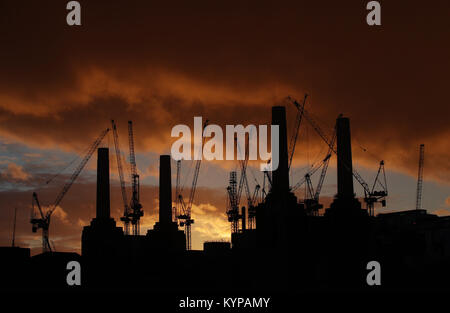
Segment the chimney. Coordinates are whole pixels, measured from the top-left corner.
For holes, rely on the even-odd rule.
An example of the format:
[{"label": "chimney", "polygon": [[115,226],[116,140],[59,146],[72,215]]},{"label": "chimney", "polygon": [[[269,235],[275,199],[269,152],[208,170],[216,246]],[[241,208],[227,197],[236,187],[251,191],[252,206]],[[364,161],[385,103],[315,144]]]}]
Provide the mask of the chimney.
[{"label": "chimney", "polygon": [[352,171],[352,158],[351,143],[350,124],[349,119],[344,117],[339,117],[336,122],[337,145],[338,187],[338,199],[343,200],[350,199],[354,198],[353,179]]},{"label": "chimney", "polygon": [[160,165],[159,188],[159,223],[162,225],[169,225],[172,221],[172,197],[171,174],[171,155],[160,155]]},{"label": "chimney", "polygon": [[109,170],[109,148],[98,148],[97,169],[97,186],[96,205],[96,209],[97,219],[102,220],[110,220],[110,193]]},{"label": "chimney", "polygon": [[289,191],[289,184],[288,161],[287,132],[286,121],[286,110],[284,106],[273,106],[272,109],[272,125],[279,125],[279,165],[277,169],[273,173],[273,177],[272,192],[281,194]]}]

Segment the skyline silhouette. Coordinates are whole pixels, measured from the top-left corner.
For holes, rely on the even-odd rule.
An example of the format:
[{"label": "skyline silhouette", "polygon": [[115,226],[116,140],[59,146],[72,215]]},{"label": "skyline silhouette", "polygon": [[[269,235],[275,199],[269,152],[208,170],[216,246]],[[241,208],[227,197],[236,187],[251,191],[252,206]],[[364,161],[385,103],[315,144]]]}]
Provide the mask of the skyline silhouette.
[{"label": "skyline silhouette", "polygon": [[[255,4],[234,1],[158,2],[119,0],[108,5],[82,1],[82,25],[67,26],[65,5],[46,0],[23,4],[8,0],[2,3],[1,13],[3,47],[0,51],[0,243],[2,253],[17,251],[18,264],[32,272],[40,266],[56,266],[73,257],[94,266],[83,254],[94,251],[99,228],[111,229],[113,250],[119,261],[131,262],[151,276],[148,266],[161,267],[160,281],[175,255],[181,258],[184,267],[197,273],[198,285],[216,282],[203,274],[229,262],[231,270],[219,273],[224,280],[233,272],[246,276],[246,264],[267,258],[279,272],[255,265],[255,271],[266,273],[272,283],[291,286],[296,278],[305,276],[305,285],[332,290],[334,282],[345,280],[352,289],[365,274],[365,262],[379,258],[389,287],[443,286],[450,273],[446,270],[450,208],[450,129],[447,90],[450,56],[450,2],[439,1],[427,6],[418,1],[382,3],[382,26],[367,26],[365,3],[331,1],[282,3],[266,0]],[[262,160],[248,162],[245,189],[240,173],[243,164],[239,160],[221,161],[202,160],[192,206],[192,251],[183,251],[181,233],[186,228],[169,223],[169,207],[176,206],[177,162],[166,158],[175,139],[170,129],[183,123],[193,130],[196,115],[224,129],[226,125],[261,125],[282,124],[281,166],[272,177],[258,170]],[[38,200],[44,212],[52,211],[47,249],[57,253],[42,255],[41,228],[33,233],[29,215]],[[121,227],[125,207],[133,201],[144,210],[140,220],[140,238],[133,241]],[[388,195],[372,191],[375,212],[365,212],[369,192],[380,168],[386,171]],[[180,183],[183,197],[187,202],[196,165],[194,160],[181,162]],[[300,106],[299,101],[307,94],[304,108],[313,122],[301,121],[291,166],[290,153]],[[415,210],[418,185],[419,145],[425,145],[421,204]],[[109,168],[109,197],[97,190],[98,173],[100,167]],[[135,174],[130,162],[126,122],[133,121]],[[169,241],[175,248],[156,261],[151,251],[160,250]],[[111,127],[117,125],[117,138],[111,130],[97,146],[91,146],[101,131]],[[73,177],[90,147],[95,147],[80,172]],[[251,289],[265,283],[257,279],[242,285]],[[34,226],[42,226],[46,217],[34,215]],[[140,197],[132,197],[132,185],[139,185]],[[115,143],[120,140],[121,155],[115,155]],[[325,163],[328,168],[321,184],[320,176]],[[348,151],[337,161],[337,149]],[[240,203],[229,204],[239,192]],[[254,206],[247,190],[255,191]],[[123,161],[123,174],[118,171],[118,161]],[[118,269],[114,261],[105,271]],[[160,175],[160,161],[164,164],[165,174]],[[329,147],[330,140],[337,140],[336,148]],[[25,250],[7,248],[13,243]],[[333,261],[336,255],[346,255],[341,260]],[[267,180],[276,182],[272,191]],[[336,124],[341,132],[334,134]],[[306,260],[303,255],[316,255]]]}]

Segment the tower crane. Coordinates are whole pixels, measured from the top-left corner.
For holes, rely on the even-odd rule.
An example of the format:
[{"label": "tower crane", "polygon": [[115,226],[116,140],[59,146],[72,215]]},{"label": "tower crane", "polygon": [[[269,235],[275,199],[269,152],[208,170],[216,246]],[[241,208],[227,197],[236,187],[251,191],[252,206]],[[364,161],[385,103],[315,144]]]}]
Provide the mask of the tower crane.
[{"label": "tower crane", "polygon": [[416,210],[422,209],[421,204],[422,194],[423,176],[424,156],[424,144],[420,145],[419,159],[418,178],[417,182],[416,201]]},{"label": "tower crane", "polygon": [[[248,228],[252,230],[255,226],[256,210],[256,205],[259,192],[261,186],[257,183],[252,195],[250,191],[247,175],[247,171],[249,158],[249,144],[247,140],[245,144],[246,145],[244,157],[244,160],[240,160],[241,172],[240,180],[236,196],[234,207],[230,213],[232,217],[230,221],[240,217],[244,226],[246,217],[244,213],[240,215],[238,209],[243,188],[244,188],[247,200],[248,216]],[[236,178],[230,177],[230,186],[232,186],[233,182]],[[237,147],[240,152],[240,147],[237,141]],[[232,175],[236,176],[236,171]],[[233,189],[231,187],[230,191]],[[237,210],[237,212],[233,211]]]},{"label": "tower crane", "polygon": [[256,227],[256,207],[258,200],[259,192],[261,187],[258,183],[255,187],[251,200],[251,204],[248,209],[248,229],[255,229]]},{"label": "tower crane", "polygon": [[[33,191],[32,212],[32,216],[30,221],[32,225],[32,231],[36,233],[38,229],[42,229],[42,244],[43,252],[51,252],[52,250],[49,240],[49,229],[51,217],[53,213],[62,200],[89,160],[109,130],[109,128],[102,131],[100,135],[92,144],[89,148],[87,153],[83,159],[64,186],[56,198],[53,205],[50,206],[50,209],[45,212],[40,205],[37,194],[37,193]],[[36,205],[39,212],[39,216],[36,216],[35,212],[34,205]]]},{"label": "tower crane", "polygon": [[179,196],[181,192],[180,178],[181,174],[181,160],[177,160],[176,165],[177,165],[176,180],[175,205],[173,208],[173,215],[176,223],[178,224],[178,218],[180,207],[180,200],[179,202],[180,197]]},{"label": "tower crane", "polygon": [[[332,154],[332,150],[330,147],[326,156],[322,161],[320,165],[315,167],[304,176],[304,180],[298,183],[295,187],[299,188],[298,187],[305,182],[307,183],[306,191],[306,195],[304,201],[306,211],[311,214],[315,216],[318,214],[319,209],[323,208],[323,205],[319,204],[319,198],[328,167]],[[322,169],[321,174],[315,190],[311,181],[311,176],[321,167]],[[336,136],[335,132],[332,138],[331,146],[334,147]]]},{"label": "tower crane", "polygon": [[[294,105],[296,106],[297,110],[296,121],[294,129],[294,131],[290,140],[289,149],[289,159],[288,170],[290,169],[292,162],[296,144],[299,132],[302,119],[303,115],[304,108],[306,103],[306,100],[308,96],[306,93],[302,104],[297,103],[295,100]],[[291,99],[290,97],[287,98]]]},{"label": "tower crane", "polygon": [[[239,209],[240,200],[244,188],[247,200],[247,207],[249,211],[255,210],[254,209],[252,201],[252,196],[250,192],[247,176],[247,169],[249,158],[249,147],[247,139],[245,142],[244,155],[244,160],[240,160],[241,172],[240,176],[240,180],[237,193],[236,206]],[[245,225],[245,220],[246,218],[244,210],[239,216],[242,222],[242,225]],[[239,142],[237,142],[237,149],[240,150]]]},{"label": "tower crane", "polygon": [[[249,152],[247,142],[246,144],[245,155],[244,160],[240,160],[241,170],[240,182],[239,184],[237,198],[238,205],[239,205],[242,192],[242,188],[243,190],[244,188],[247,199],[247,203],[249,207],[252,205],[252,195],[251,197],[247,176],[247,172],[246,174],[249,158]],[[237,144],[238,148],[239,150],[239,144],[238,146]]]},{"label": "tower crane", "polygon": [[137,172],[135,155],[133,130],[132,121],[128,121],[129,146],[131,174],[132,190],[132,196],[130,206],[130,212],[129,217],[132,225],[133,231],[133,235],[138,236],[140,233],[140,218],[144,215],[140,201],[140,183],[139,176]]},{"label": "tower crane", "polygon": [[117,165],[119,176],[121,192],[124,206],[124,211],[123,215],[120,219],[124,224],[124,231],[125,235],[129,235],[130,231],[130,209],[127,198],[125,183],[123,173],[122,161],[120,147],[118,134],[116,124],[114,120],[111,120],[113,133],[114,142],[116,155]]},{"label": "tower crane", "polygon": [[[384,160],[380,160],[379,166],[376,177],[372,186],[372,187],[368,193],[366,191],[364,201],[365,199],[370,216],[374,216],[374,205],[376,202],[380,202],[384,208],[386,205],[386,201],[385,199],[387,195],[387,182],[385,172],[384,164]],[[380,192],[375,190],[377,183],[381,188]]]},{"label": "tower crane", "polygon": [[[372,217],[374,213],[374,203],[381,202],[382,206],[386,205],[385,199],[388,195],[387,188],[387,184],[384,169],[384,161],[380,161],[380,164],[378,172],[372,188],[369,187],[369,186],[356,170],[352,169],[352,174],[353,176],[363,188],[364,192],[364,200],[366,204],[369,213]],[[306,109],[303,109],[303,115],[313,128],[329,147],[336,155],[337,152],[332,142],[328,137],[321,129],[310,115]],[[297,108],[300,106],[296,100],[289,97],[288,98]],[[376,191],[374,190],[378,183],[382,188],[382,190]],[[345,164],[344,165],[350,172],[350,166]],[[380,181],[383,179],[385,181]]]},{"label": "tower crane", "polygon": [[[318,182],[314,196],[314,198],[318,201],[320,194],[324,181],[328,167],[330,159],[332,155],[332,150],[333,149],[329,148],[327,155],[323,161],[323,163],[324,163],[322,168],[321,175]],[[334,134],[332,138],[331,147],[334,147],[335,142],[336,138],[336,132],[334,132]]]},{"label": "tower crane", "polygon": [[291,191],[294,191],[301,187],[303,184],[307,182],[308,178],[315,174],[318,170],[322,168],[329,160],[331,158],[331,154],[327,154],[327,156],[319,163],[312,166],[310,170],[306,173],[302,179],[293,186],[291,187]]},{"label": "tower crane", "polygon": [[227,188],[228,198],[227,212],[228,220],[231,224],[231,233],[237,233],[239,229],[239,222],[240,218],[239,210],[239,206],[237,198],[237,179],[236,171],[231,171],[230,174],[229,185]]},{"label": "tower crane", "polygon": [[[178,220],[180,220],[180,226],[185,226],[186,244],[186,249],[191,251],[191,224],[195,223],[191,217],[191,213],[193,201],[195,194],[197,183],[201,162],[201,158],[196,161],[190,193],[188,203],[185,202],[183,197],[181,193],[178,195],[179,199],[178,199],[181,208],[180,213],[177,217]],[[205,137],[203,137],[202,142],[200,148],[200,155],[203,155],[203,148],[205,141]],[[203,131],[207,126],[210,121],[206,120],[203,126]]]}]

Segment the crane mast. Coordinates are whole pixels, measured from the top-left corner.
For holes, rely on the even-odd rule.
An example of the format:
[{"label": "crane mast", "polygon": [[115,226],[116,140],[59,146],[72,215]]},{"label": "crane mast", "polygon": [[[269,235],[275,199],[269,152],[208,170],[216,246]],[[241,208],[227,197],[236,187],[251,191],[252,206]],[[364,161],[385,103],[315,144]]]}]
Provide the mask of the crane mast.
[{"label": "crane mast", "polygon": [[[181,193],[178,196],[178,200],[181,206],[182,214],[180,214],[176,217],[180,220],[180,226],[185,226],[186,244],[186,249],[190,251],[192,246],[191,243],[191,224],[195,223],[191,217],[191,213],[192,209],[193,201],[195,195],[202,157],[196,161],[190,193],[188,203],[186,204],[183,197]],[[200,150],[200,155],[203,155],[203,148],[205,141],[205,137],[203,137],[201,145],[199,148]],[[210,121],[206,120],[203,126],[203,131],[207,126]]]},{"label": "crane mast", "polygon": [[[380,162],[376,177],[374,181],[373,186],[369,194],[364,199],[367,205],[370,216],[374,216],[374,203],[381,202],[382,206],[385,207],[386,203],[385,197],[387,196],[387,183],[384,166],[384,160],[380,161]],[[375,191],[377,184],[381,186],[382,190],[380,191]]]},{"label": "crane mast", "polygon": [[258,183],[255,187],[252,198],[251,199],[251,205],[249,205],[248,212],[248,229],[255,229],[256,227],[256,206],[258,201],[258,197],[260,190],[261,187]]},{"label": "crane mast", "polygon": [[175,205],[173,208],[173,215],[176,223],[178,224],[178,218],[180,207],[180,200],[179,202],[180,196],[179,198],[181,191],[180,179],[181,171],[181,160],[177,160],[176,166],[177,164],[176,180]]},{"label": "crane mast", "polygon": [[422,209],[421,205],[422,195],[423,175],[424,157],[424,144],[420,145],[419,159],[418,178],[417,182],[416,199],[416,210]]},{"label": "crane mast", "polygon": [[[232,187],[228,191],[233,193],[232,197],[234,197],[233,204],[233,208],[229,207],[227,213],[227,215],[229,211],[229,221],[232,222],[232,232],[238,232],[238,222],[240,218],[244,229],[246,222],[245,210],[239,215],[239,204],[243,189],[245,190],[246,198],[247,198],[248,224],[249,229],[253,229],[255,227],[256,209],[255,205],[257,201],[257,197],[259,192],[260,186],[257,184],[253,193],[251,194],[248,181],[247,174],[247,170],[249,158],[249,143],[247,139],[245,143],[244,160],[240,160],[241,173],[237,194],[235,194],[233,185],[235,184],[236,178],[236,172],[230,172],[230,183],[229,187]],[[239,142],[236,139],[238,149],[241,154]]]},{"label": "crane mast", "polygon": [[[252,199],[252,195],[251,195],[248,181],[247,176],[247,169],[249,158],[249,147],[247,139],[245,141],[244,160],[240,160],[241,172],[237,195],[237,201],[236,206],[239,207],[239,206],[243,188],[244,189],[246,195],[248,208],[252,207],[253,206]],[[240,149],[239,142],[235,141],[237,142],[237,147],[240,153],[241,153]],[[244,224],[245,222],[245,216],[241,216]]]},{"label": "crane mast", "polygon": [[[86,155],[85,156],[57,196],[55,202],[45,214],[40,205],[36,192],[33,192],[32,212],[32,216],[30,221],[32,225],[32,231],[36,233],[38,229],[42,229],[42,236],[43,252],[51,252],[52,250],[49,241],[49,229],[51,216],[64,197],[87,163],[103,139],[109,131],[109,127],[108,129],[102,131],[100,135],[91,145]],[[38,208],[40,217],[35,217],[34,202]]]},{"label": "crane mast", "polygon": [[[32,216],[30,221],[32,225],[32,232],[37,232],[38,229],[42,229],[42,252],[51,252],[52,250],[49,241],[49,235],[48,233],[51,213],[49,214],[44,214],[39,202],[38,197],[36,192],[33,192],[32,199]],[[38,209],[40,217],[36,217],[34,213],[35,211],[34,205],[36,205]]]},{"label": "crane mast", "polygon": [[247,199],[247,202],[248,206],[252,206],[252,196],[250,192],[248,181],[246,173],[248,162],[248,155],[246,152],[245,160],[241,160],[241,173],[237,197],[238,204],[239,206],[241,195],[242,195],[242,191],[244,188]]},{"label": "crane mast", "polygon": [[111,120],[112,125],[114,142],[116,155],[117,165],[120,183],[121,192],[124,206],[124,211],[123,215],[120,219],[124,224],[124,231],[125,235],[129,235],[130,227],[130,219],[129,217],[130,211],[128,203],[126,191],[124,178],[123,171],[121,154],[118,133],[117,128],[114,120]]},{"label": "crane mast", "polygon": [[227,187],[228,199],[227,212],[228,220],[231,224],[231,233],[237,233],[239,229],[239,221],[240,217],[239,212],[237,196],[237,176],[236,171],[230,171],[229,186]]},{"label": "crane mast", "polygon": [[[267,177],[268,186],[269,191],[270,190],[272,186],[272,172],[267,171],[266,169],[264,172],[264,179],[263,177],[264,181]],[[270,158],[267,162],[267,165],[271,163],[271,159]],[[267,193],[267,191],[264,192]],[[264,186],[265,188],[265,183]],[[264,187],[263,189],[265,190]]]},{"label": "crane mast", "polygon": [[135,154],[133,130],[132,121],[128,121],[129,146],[130,152],[131,182],[132,180],[132,197],[130,205],[131,210],[130,215],[130,220],[132,225],[133,231],[133,235],[140,235],[140,219],[143,215],[142,206],[140,202],[140,193],[139,195],[140,185],[139,176],[137,173]]}]

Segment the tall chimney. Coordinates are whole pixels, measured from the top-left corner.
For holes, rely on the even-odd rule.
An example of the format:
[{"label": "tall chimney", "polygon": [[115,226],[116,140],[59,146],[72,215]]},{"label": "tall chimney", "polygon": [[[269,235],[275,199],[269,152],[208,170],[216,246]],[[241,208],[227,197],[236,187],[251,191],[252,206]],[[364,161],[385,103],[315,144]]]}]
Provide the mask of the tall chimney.
[{"label": "tall chimney", "polygon": [[109,169],[109,148],[98,148],[97,169],[97,184],[96,207],[96,211],[97,219],[101,220],[105,220],[110,219],[110,192]]},{"label": "tall chimney", "polygon": [[336,122],[337,145],[338,187],[338,193],[337,197],[342,200],[346,199],[350,199],[354,198],[352,166],[351,136],[350,131],[350,123],[348,118],[343,117],[339,117]]},{"label": "tall chimney", "polygon": [[159,188],[159,223],[162,225],[169,225],[172,221],[172,197],[171,174],[171,155],[160,155],[160,165]]},{"label": "tall chimney", "polygon": [[272,125],[279,125],[279,161],[278,168],[273,173],[273,178],[272,191],[276,193],[284,193],[289,191],[289,184],[288,161],[287,132],[286,121],[286,110],[284,106],[273,106],[272,109]]}]

